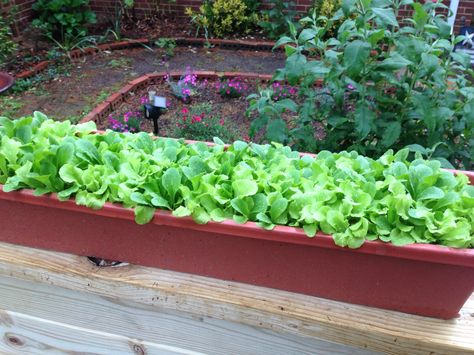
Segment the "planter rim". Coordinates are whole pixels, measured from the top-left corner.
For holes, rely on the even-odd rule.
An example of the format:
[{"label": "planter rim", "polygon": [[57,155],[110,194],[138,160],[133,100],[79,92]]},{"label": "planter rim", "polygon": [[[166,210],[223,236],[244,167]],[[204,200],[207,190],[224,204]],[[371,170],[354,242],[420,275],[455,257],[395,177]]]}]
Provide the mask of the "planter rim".
[{"label": "planter rim", "polygon": [[[380,241],[366,241],[358,250],[336,246],[331,236],[321,232],[317,233],[315,237],[311,238],[304,233],[302,228],[278,225],[271,231],[263,229],[254,222],[248,222],[244,224],[238,224],[232,220],[221,222],[210,221],[206,224],[198,224],[190,217],[174,217],[170,211],[157,209],[150,224],[178,227],[199,231],[219,233],[241,237],[259,239],[283,243],[306,245],[310,247],[319,247],[353,253],[368,254],[437,263],[471,267],[474,268],[474,249],[459,249],[433,244],[413,244],[401,247]],[[3,192],[3,185],[0,185],[0,200],[6,200],[34,205],[67,210],[113,218],[128,220],[134,223],[134,213],[132,209],[123,208],[120,204],[114,204],[107,201],[101,209],[96,210],[83,206],[76,205],[75,200],[60,201],[55,193],[41,196],[35,196],[33,190],[27,189],[9,192]]]}]

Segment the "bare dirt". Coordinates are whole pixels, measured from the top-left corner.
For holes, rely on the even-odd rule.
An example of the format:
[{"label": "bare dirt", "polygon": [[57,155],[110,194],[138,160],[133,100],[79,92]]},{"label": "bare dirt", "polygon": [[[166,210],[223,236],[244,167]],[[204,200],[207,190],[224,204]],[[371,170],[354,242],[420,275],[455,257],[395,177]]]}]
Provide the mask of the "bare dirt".
[{"label": "bare dirt", "polygon": [[78,120],[89,112],[98,104],[129,81],[144,74],[169,70],[174,71],[185,71],[187,67],[195,70],[234,71],[264,73],[271,73],[284,65],[284,54],[279,52],[251,51],[242,50],[210,49],[190,47],[180,47],[175,49],[175,55],[169,59],[165,57],[163,51],[158,49],[150,50],[141,47],[132,49],[113,51],[107,51],[72,62],[66,65],[66,74],[59,75],[49,82],[41,82],[32,89],[18,94],[9,94],[12,100],[22,102],[22,107],[16,111],[13,118],[30,114],[36,110],[43,112],[49,116],[60,120],[68,118]]}]

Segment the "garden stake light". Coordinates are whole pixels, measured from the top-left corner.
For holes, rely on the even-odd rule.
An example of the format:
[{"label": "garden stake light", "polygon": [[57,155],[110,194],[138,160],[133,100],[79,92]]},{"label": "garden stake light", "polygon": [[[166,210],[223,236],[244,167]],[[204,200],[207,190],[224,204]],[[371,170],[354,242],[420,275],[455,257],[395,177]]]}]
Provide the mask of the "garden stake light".
[{"label": "garden stake light", "polygon": [[166,109],[166,98],[164,97],[154,95],[154,91],[149,93],[150,99],[150,103],[144,105],[144,116],[146,119],[153,120],[154,130],[154,134],[158,136],[158,119],[161,115]]}]

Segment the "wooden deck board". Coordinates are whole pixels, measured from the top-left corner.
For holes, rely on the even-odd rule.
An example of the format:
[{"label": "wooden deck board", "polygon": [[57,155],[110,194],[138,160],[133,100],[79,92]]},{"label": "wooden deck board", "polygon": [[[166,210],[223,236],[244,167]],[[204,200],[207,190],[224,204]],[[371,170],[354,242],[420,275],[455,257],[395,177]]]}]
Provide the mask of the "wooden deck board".
[{"label": "wooden deck board", "polygon": [[[5,349],[19,349],[24,350],[51,348],[72,352],[108,354],[133,353],[132,348],[143,349],[144,354],[189,353],[213,355],[228,354],[251,355],[311,355],[316,354],[367,355],[366,351],[334,344],[316,339],[288,334],[282,334],[223,320],[183,313],[128,301],[99,296],[94,294],[64,289],[59,287],[0,276],[0,309],[4,309],[3,318],[11,321],[0,322],[0,331],[10,335],[4,338],[3,349],[0,339],[0,352]],[[19,340],[13,342],[8,340],[12,335]],[[15,343],[22,343],[21,347]]]},{"label": "wooden deck board", "polygon": [[99,268],[93,265],[85,258],[67,254],[56,253],[0,243],[0,276],[5,279],[14,278],[107,298],[122,303],[130,302],[170,313],[219,320],[274,333],[284,334],[290,337],[300,337],[392,354],[474,354],[474,297],[469,298],[458,319],[446,321],[354,305],[293,293],[158,269],[131,265],[114,268]]}]

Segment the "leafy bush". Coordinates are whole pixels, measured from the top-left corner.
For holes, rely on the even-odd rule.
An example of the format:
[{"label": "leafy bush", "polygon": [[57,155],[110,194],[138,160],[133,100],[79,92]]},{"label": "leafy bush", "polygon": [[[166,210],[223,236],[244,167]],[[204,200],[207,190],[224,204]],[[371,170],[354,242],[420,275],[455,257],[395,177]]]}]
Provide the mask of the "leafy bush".
[{"label": "leafy bush", "polygon": [[11,57],[15,52],[17,48],[17,44],[12,39],[12,35],[10,27],[8,22],[2,16],[0,19],[0,65],[5,64]]},{"label": "leafy bush", "polygon": [[256,11],[259,5],[259,1],[247,0],[205,0],[199,9],[199,12],[195,12],[190,8],[186,8],[186,14],[190,16],[192,24],[197,27],[196,35],[203,29],[206,38],[210,36],[222,37],[226,35],[247,32],[258,22],[258,15]]},{"label": "leafy bush", "polygon": [[361,246],[365,240],[380,240],[398,245],[413,243],[432,243],[461,248],[474,246],[474,186],[468,184],[468,177],[440,170],[440,162],[417,159],[411,163],[407,162],[408,149],[394,154],[390,150],[376,161],[353,152],[333,154],[326,151],[320,152],[317,157],[300,155],[288,147],[250,144],[238,140],[227,149],[219,139],[213,148],[201,143],[189,145],[174,139],[154,139],[147,133],[125,134],[109,131],[102,135],[89,133],[96,129],[92,122],[75,126],[68,121],[59,122],[51,120],[36,112],[34,116],[15,120],[0,118],[0,182],[6,192],[26,188],[34,189],[37,195],[56,191],[59,199],[64,200],[74,197],[77,204],[99,209],[106,201],[122,203],[126,208],[134,207],[137,223],[147,223],[152,219],[156,208],[169,209],[178,217],[191,215],[198,224],[229,219],[242,223],[251,220],[270,230],[277,224],[302,227],[310,238],[319,230],[333,235],[336,244],[353,248]]},{"label": "leafy bush", "polygon": [[[325,23],[328,21],[323,19],[324,17],[328,19],[333,18],[337,11],[341,9],[342,5],[342,0],[315,0],[313,6],[310,10],[310,15],[314,11],[316,12],[317,16],[321,18],[321,23]],[[334,22],[331,28],[328,28],[328,33],[332,35],[336,33],[338,28],[343,21],[339,20]]]},{"label": "leafy bush", "polygon": [[[429,1],[423,4],[406,1],[346,1],[342,9],[322,27],[315,17],[301,19],[310,26],[299,32],[291,25],[291,36],[281,38],[276,45],[286,45],[287,60],[284,68],[275,73],[274,80],[286,80],[292,85],[299,85],[298,124],[290,130],[280,116],[275,118],[279,124],[270,122],[266,128],[275,130],[270,136],[281,137],[296,148],[314,151],[325,149],[336,151],[341,150],[354,150],[369,156],[378,157],[388,148],[400,149],[413,143],[430,148],[438,144],[432,157],[441,160],[446,166],[450,164],[471,170],[474,162],[474,89],[468,78],[473,74],[468,55],[453,51],[461,36],[451,41],[450,28],[443,15],[437,14],[437,10],[446,8],[443,4]],[[405,25],[400,25],[395,16],[401,4],[409,4],[413,9],[413,17],[405,20]],[[340,27],[336,37],[326,39],[326,35],[333,23],[343,15],[347,17]],[[315,121],[324,127],[325,133],[322,138],[314,138],[314,125]],[[314,82],[321,80],[319,87]],[[307,58],[309,52],[314,58]]]},{"label": "leafy bush", "polygon": [[283,118],[283,115],[288,112],[296,112],[298,108],[295,102],[288,98],[277,101],[275,92],[271,87],[263,90],[260,90],[258,94],[252,94],[248,96],[250,104],[245,114],[250,117],[252,112],[256,110],[257,116],[253,120],[250,126],[249,135],[252,139],[262,130],[264,130],[264,134],[263,138],[270,142],[278,142],[288,144],[289,142],[289,132],[287,124]]},{"label": "leafy bush", "polygon": [[39,18],[32,21],[32,25],[44,31],[45,35],[62,43],[67,43],[78,39],[87,35],[87,25],[92,24],[96,22],[96,16],[94,12],[88,9],[89,0],[38,0],[31,6]]},{"label": "leafy bush", "polygon": [[174,56],[175,52],[174,51],[177,45],[175,40],[170,38],[159,38],[159,39],[155,41],[155,45],[160,48],[164,49],[166,55],[170,57]]},{"label": "leafy bush", "polygon": [[294,21],[296,17],[296,5],[294,1],[276,0],[270,9],[262,11],[263,15],[263,20],[258,23],[265,31],[267,36],[274,39],[279,37],[284,34],[288,33],[288,23]]},{"label": "leafy bush", "polygon": [[210,141],[215,137],[219,137],[225,141],[229,142],[233,140],[232,134],[225,119],[217,117],[211,114],[212,108],[210,104],[199,104],[182,109],[179,119],[174,129],[173,136],[176,137],[194,140]]}]

